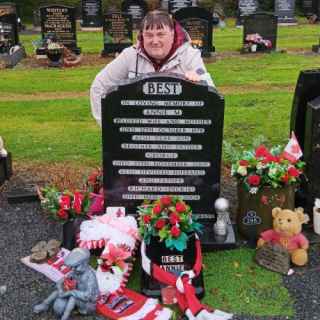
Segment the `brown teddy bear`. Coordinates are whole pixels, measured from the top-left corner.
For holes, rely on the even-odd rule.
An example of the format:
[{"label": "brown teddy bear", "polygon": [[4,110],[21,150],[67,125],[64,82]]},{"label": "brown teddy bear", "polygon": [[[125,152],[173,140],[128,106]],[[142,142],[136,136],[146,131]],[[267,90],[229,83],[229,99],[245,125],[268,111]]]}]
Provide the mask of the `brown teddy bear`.
[{"label": "brown teddy bear", "polygon": [[303,213],[303,208],[297,208],[293,211],[288,209],[282,209],[277,207],[272,210],[273,222],[273,229],[268,230],[261,233],[260,237],[257,244],[258,248],[262,246],[267,242],[271,242],[273,244],[279,244],[286,248],[290,254],[292,263],[299,266],[302,266],[306,264],[308,260],[308,255],[307,250],[309,247],[309,242],[306,238],[301,232],[302,228],[302,224],[308,222],[308,216]]}]

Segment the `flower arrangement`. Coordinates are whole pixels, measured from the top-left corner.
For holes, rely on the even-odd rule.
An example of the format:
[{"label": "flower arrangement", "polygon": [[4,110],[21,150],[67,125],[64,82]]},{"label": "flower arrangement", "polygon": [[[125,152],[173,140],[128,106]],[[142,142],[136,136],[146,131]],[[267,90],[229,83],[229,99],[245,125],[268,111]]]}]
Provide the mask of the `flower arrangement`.
[{"label": "flower arrangement", "polygon": [[50,218],[62,222],[73,219],[77,217],[82,217],[86,216],[90,206],[89,194],[86,192],[77,191],[73,192],[66,190],[62,192],[58,190],[54,187],[45,187],[40,190],[41,207],[48,213]]},{"label": "flower arrangement", "polygon": [[167,248],[172,250],[175,249],[182,251],[187,247],[188,234],[194,232],[200,232],[202,225],[196,222],[194,218],[192,218],[192,212],[191,207],[184,202],[179,196],[162,196],[161,198],[150,204],[144,204],[138,207],[139,219],[139,231],[146,244],[150,244],[151,237],[159,237],[160,241],[164,241]]},{"label": "flower arrangement", "polygon": [[235,151],[232,147],[225,144],[226,150],[228,154],[233,155],[232,160],[231,175],[237,178],[238,182],[241,183],[245,190],[253,194],[257,193],[260,188],[267,186],[274,188],[279,188],[287,185],[299,183],[305,163],[288,155],[281,146],[276,146],[269,149],[263,144],[260,144],[250,150],[246,150],[240,153]]},{"label": "flower arrangement", "polygon": [[254,48],[252,47],[263,49],[268,49],[272,48],[272,42],[269,40],[263,39],[261,35],[257,33],[253,34],[250,34],[246,35],[245,42],[245,49],[249,49],[252,51],[256,51],[252,49]]}]

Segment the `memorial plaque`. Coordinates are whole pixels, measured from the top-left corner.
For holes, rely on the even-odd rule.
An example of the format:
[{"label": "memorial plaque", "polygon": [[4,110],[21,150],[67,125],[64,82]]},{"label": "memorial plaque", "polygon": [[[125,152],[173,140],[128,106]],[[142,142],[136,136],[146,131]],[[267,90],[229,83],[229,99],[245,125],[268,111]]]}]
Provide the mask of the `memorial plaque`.
[{"label": "memorial plaque", "polygon": [[122,2],[121,7],[122,12],[129,14],[132,18],[133,28],[135,29],[139,29],[142,21],[147,12],[147,3],[143,0],[126,0]]},{"label": "memorial plaque", "polygon": [[168,3],[168,9],[169,13],[174,13],[180,9],[187,8],[192,6],[192,0],[169,0]]},{"label": "memorial plaque", "polygon": [[296,24],[297,22],[295,18],[294,19],[295,5],[295,0],[275,0],[275,15],[278,16],[278,23],[283,24]]},{"label": "memorial plaque", "polygon": [[191,42],[194,47],[199,48],[203,56],[210,56],[215,50],[212,44],[213,31],[212,18],[212,14],[206,10],[202,8],[198,7],[189,7],[178,10],[174,15],[174,18],[181,24],[183,28],[187,31],[191,38]]},{"label": "memorial plaque", "polygon": [[106,206],[125,206],[128,214],[135,215],[137,206],[141,204],[144,199],[154,200],[163,195],[179,195],[192,207],[194,215],[198,217],[200,221],[214,219],[214,202],[219,197],[220,185],[220,171],[224,110],[224,99],[212,88],[205,85],[195,84],[173,75],[156,73],[149,76],[145,76],[133,81],[127,81],[112,90],[103,101],[102,114],[103,155],[105,202]]},{"label": "memorial plaque", "polygon": [[13,43],[13,45],[18,45],[19,43],[18,24],[17,20],[17,16],[16,5],[13,3],[8,3],[0,3],[0,23],[2,23],[6,25],[3,29],[7,31],[9,27],[10,29],[10,36],[11,40]]},{"label": "memorial plaque", "polygon": [[286,249],[279,245],[273,245],[268,243],[257,249],[255,260],[258,264],[264,267],[269,270],[283,274],[287,275],[290,268],[290,255]]},{"label": "memorial plaque", "polygon": [[132,23],[132,19],[131,15],[119,12],[111,13],[104,16],[103,32],[104,34],[104,49],[102,52],[102,56],[106,56],[106,55],[111,53],[120,52],[125,48],[131,46],[133,43],[133,35],[132,30],[133,28]]},{"label": "memorial plaque", "polygon": [[320,91],[319,96],[315,99],[307,103],[306,118],[305,132],[304,149],[304,160],[306,163],[306,167],[305,171],[307,178],[308,184],[307,189],[307,201],[306,205],[305,210],[311,216],[313,209],[315,198],[320,198],[320,131]]},{"label": "memorial plaque", "polygon": [[254,34],[258,34],[265,40],[270,40],[272,45],[270,49],[265,48],[264,51],[270,51],[276,49],[277,39],[277,18],[275,15],[266,13],[257,13],[244,17],[243,40],[243,44],[245,45],[247,35]]},{"label": "memorial plaque", "polygon": [[102,19],[103,21],[102,14],[102,1],[100,0],[82,0],[82,22],[81,26],[85,28],[97,28],[102,27]]},{"label": "memorial plaque", "polygon": [[238,12],[237,25],[242,25],[243,23],[243,18],[246,16],[253,14],[257,12],[259,8],[259,4],[258,0],[239,0],[238,5]]},{"label": "memorial plaque", "polygon": [[76,54],[80,54],[81,49],[77,47],[76,31],[75,8],[71,7],[64,6],[58,5],[49,5],[51,6],[40,7],[41,27],[42,37],[43,39],[47,38],[49,34],[56,35],[57,41],[61,43],[70,49]]}]

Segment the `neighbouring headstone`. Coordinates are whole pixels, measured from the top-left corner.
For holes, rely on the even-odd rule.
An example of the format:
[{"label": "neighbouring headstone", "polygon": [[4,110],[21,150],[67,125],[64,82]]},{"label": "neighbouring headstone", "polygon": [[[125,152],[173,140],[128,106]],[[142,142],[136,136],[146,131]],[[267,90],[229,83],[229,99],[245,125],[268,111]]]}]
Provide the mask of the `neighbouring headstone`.
[{"label": "neighbouring headstone", "polygon": [[13,41],[13,45],[17,45],[19,44],[19,40],[18,25],[17,16],[16,5],[13,3],[7,2],[3,2],[5,3],[0,3],[0,22],[11,26],[12,31],[14,38],[12,39]]},{"label": "neighbouring headstone", "polygon": [[313,5],[314,0],[302,0],[302,7],[304,14],[308,17],[314,14]]},{"label": "neighbouring headstone", "polygon": [[52,5],[46,6],[40,8],[41,25],[42,39],[46,39],[48,36],[53,35],[55,36],[57,41],[65,46],[71,50],[76,54],[80,54],[81,50],[77,45],[76,31],[75,8],[66,6],[58,5]]},{"label": "neighbouring headstone", "polygon": [[212,44],[213,33],[212,14],[208,11],[203,8],[197,7],[186,7],[188,8],[183,8],[175,12],[174,17],[182,26],[186,30],[190,36],[192,45],[200,50],[203,56],[209,56],[216,50]]},{"label": "neighbouring headstone", "polygon": [[163,10],[168,11],[169,9],[169,0],[160,0],[160,8]]},{"label": "neighbouring headstone", "polygon": [[[105,201],[106,206],[124,206],[128,214],[135,215],[137,206],[141,204],[144,199],[153,200],[165,194],[180,195],[192,206],[194,215],[199,218],[200,222],[211,224],[209,229],[213,234],[213,225],[215,221],[214,202],[219,197],[220,187],[220,169],[224,106],[224,100],[213,88],[202,85],[198,85],[169,74],[157,74],[140,78],[135,81],[127,81],[114,88],[103,101],[102,118],[103,154]],[[219,247],[224,246],[220,242]]]},{"label": "neighbouring headstone", "polygon": [[295,24],[298,22],[297,21],[294,16],[295,8],[295,0],[275,0],[275,14],[278,18],[278,23],[281,24]]},{"label": "neighbouring headstone", "polygon": [[287,275],[290,268],[290,256],[288,250],[279,245],[273,245],[268,243],[256,250],[255,260],[258,264],[264,267],[269,270],[283,274]]},{"label": "neighbouring headstone", "polygon": [[319,96],[315,99],[309,101],[307,105],[306,116],[305,130],[304,151],[304,160],[306,163],[306,174],[308,183],[307,188],[307,194],[305,211],[311,216],[313,209],[315,198],[320,198],[320,132],[320,91]]},{"label": "neighbouring headstone", "polygon": [[102,0],[82,0],[82,22],[81,27],[84,28],[98,28],[102,27],[103,22],[102,5]]},{"label": "neighbouring headstone", "polygon": [[133,27],[135,29],[139,29],[141,24],[142,20],[146,14],[148,9],[147,4],[144,0],[124,0],[121,5],[121,11],[130,15],[131,15],[132,19]]},{"label": "neighbouring headstone", "polygon": [[257,12],[259,8],[259,4],[258,0],[239,0],[238,5],[238,10],[237,25],[242,25],[244,17],[255,13]]},{"label": "neighbouring headstone", "polygon": [[41,31],[41,24],[40,13],[39,9],[33,11],[33,29],[37,31]]},{"label": "neighbouring headstone", "polygon": [[[258,51],[262,52],[266,52],[276,50],[277,40],[277,18],[275,15],[267,13],[257,13],[244,17],[243,36],[243,48],[246,48],[250,46],[252,52]],[[256,44],[255,50],[252,50],[252,45]]]},{"label": "neighbouring headstone", "polygon": [[168,0],[168,9],[169,13],[174,13],[180,9],[187,8],[192,6],[192,0]]},{"label": "neighbouring headstone", "polygon": [[133,42],[133,34],[132,30],[133,28],[132,23],[132,19],[131,15],[119,12],[114,12],[116,13],[111,13],[104,16],[103,30],[104,38],[104,48],[102,52],[102,56],[105,56],[111,53],[121,52],[125,48],[131,46]]}]

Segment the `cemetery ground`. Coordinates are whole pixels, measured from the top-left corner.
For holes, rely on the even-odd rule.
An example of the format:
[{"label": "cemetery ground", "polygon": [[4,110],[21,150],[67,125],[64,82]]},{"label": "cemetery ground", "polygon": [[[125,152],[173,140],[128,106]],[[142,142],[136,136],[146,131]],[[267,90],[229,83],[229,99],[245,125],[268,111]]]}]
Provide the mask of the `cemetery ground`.
[{"label": "cemetery ground", "polygon": [[[0,319],[53,319],[51,315],[31,316],[32,305],[39,301],[51,291],[51,283],[41,275],[25,267],[19,262],[20,258],[29,254],[29,250],[37,241],[60,236],[61,227],[45,218],[36,204],[7,205],[4,192],[14,185],[28,183],[51,184],[72,188],[81,186],[84,177],[93,168],[101,165],[101,143],[100,130],[91,116],[88,97],[90,85],[95,76],[108,60],[98,57],[103,46],[102,32],[78,32],[78,43],[84,54],[83,64],[77,68],[49,69],[35,60],[31,42],[39,38],[39,34],[21,34],[21,40],[26,48],[29,57],[12,70],[0,70],[0,135],[5,138],[7,149],[12,152],[14,161],[14,177],[1,188],[0,203],[0,245],[2,260],[0,267],[0,286],[7,285],[7,294],[0,297]],[[264,135],[271,145],[278,143],[285,144],[288,138],[290,114],[296,81],[301,70],[319,68],[320,56],[311,53],[311,46],[318,42],[319,26],[305,24],[289,27],[279,27],[278,52],[266,54],[240,55],[242,30],[230,26],[235,22],[231,21],[226,29],[216,31],[214,36],[217,55],[205,61],[220,93],[224,94],[226,103],[224,129],[224,139],[240,148],[249,146],[257,135]],[[319,245],[313,245],[310,251],[311,258],[308,267],[297,269],[296,275],[284,277],[260,268],[252,260],[255,251],[244,247],[235,250],[215,252],[205,255],[205,276],[206,296],[203,302],[214,307],[240,315],[237,319],[286,319],[320,319],[319,294]],[[233,213],[236,211],[236,191],[228,171],[228,159],[223,157],[223,193],[231,200]],[[131,288],[139,289],[138,263],[129,284]]]}]

